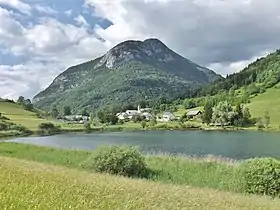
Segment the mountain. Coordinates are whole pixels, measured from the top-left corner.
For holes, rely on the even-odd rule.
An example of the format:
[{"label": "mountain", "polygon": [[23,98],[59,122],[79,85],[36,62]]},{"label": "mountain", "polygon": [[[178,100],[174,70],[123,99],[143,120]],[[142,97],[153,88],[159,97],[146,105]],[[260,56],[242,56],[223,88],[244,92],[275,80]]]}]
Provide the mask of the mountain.
[{"label": "mountain", "polygon": [[280,82],[280,50],[279,50],[266,56],[258,59],[250,64],[241,71],[230,75],[225,78],[221,78],[210,84],[199,88],[195,94],[199,96],[212,95],[216,94],[224,90],[236,89],[245,87],[248,89],[252,89],[254,93],[259,91],[263,92],[266,89],[274,86]]},{"label": "mountain", "polygon": [[148,39],[144,41],[125,41],[115,46],[104,55],[91,61],[75,66],[69,68],[64,72],[57,76],[49,87],[34,97],[33,101],[38,108],[49,109],[55,105],[59,107],[69,105],[73,110],[77,111],[83,108],[89,109],[115,105],[133,104],[142,100],[153,101],[162,96],[168,99],[173,99],[188,92],[189,88],[195,88],[201,85],[208,84],[221,77],[214,72],[191,61],[181,56],[170,49],[158,39]]}]

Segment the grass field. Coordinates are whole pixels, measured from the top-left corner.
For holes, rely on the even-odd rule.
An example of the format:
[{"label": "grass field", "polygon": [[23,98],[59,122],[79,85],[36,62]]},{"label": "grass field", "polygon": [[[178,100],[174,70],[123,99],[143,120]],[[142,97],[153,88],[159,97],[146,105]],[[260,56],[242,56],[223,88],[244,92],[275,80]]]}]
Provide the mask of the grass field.
[{"label": "grass field", "polygon": [[10,158],[0,157],[0,209],[86,209],[170,209],[206,209],[210,210],[239,209],[264,209],[279,209],[280,203],[278,199],[273,200],[267,197],[249,196],[239,195],[215,190],[166,184],[142,180],[138,180],[91,173],[45,164]]},{"label": "grass field", "polygon": [[265,111],[268,111],[271,119],[271,123],[270,128],[273,129],[279,129],[280,123],[280,89],[272,88],[271,89],[267,89],[267,91],[251,99],[251,103],[247,105],[252,115],[252,117],[263,117],[264,115]]},{"label": "grass field", "polygon": [[0,112],[5,116],[11,119],[12,122],[19,125],[22,125],[31,130],[33,130],[33,131],[38,129],[38,125],[43,122],[48,122],[48,120],[38,118],[36,115],[37,114],[23,109],[21,105],[17,104],[10,103],[6,102],[1,102],[0,100]]},{"label": "grass field", "polygon": [[[220,159],[214,160],[208,157],[200,161],[182,157],[175,157],[163,155],[156,156],[146,156],[146,161],[149,168],[156,173],[151,178],[151,180],[167,183],[189,185],[199,187],[206,187],[230,191],[233,192],[241,192],[242,190],[240,185],[238,184],[240,181],[237,173],[238,171],[237,163],[232,164],[228,160]],[[86,151],[63,150],[57,149],[23,144],[11,143],[6,143],[2,142],[0,145],[0,156],[4,156],[40,162],[73,168],[81,169],[90,171],[91,169],[87,167],[87,162],[94,152]]]}]

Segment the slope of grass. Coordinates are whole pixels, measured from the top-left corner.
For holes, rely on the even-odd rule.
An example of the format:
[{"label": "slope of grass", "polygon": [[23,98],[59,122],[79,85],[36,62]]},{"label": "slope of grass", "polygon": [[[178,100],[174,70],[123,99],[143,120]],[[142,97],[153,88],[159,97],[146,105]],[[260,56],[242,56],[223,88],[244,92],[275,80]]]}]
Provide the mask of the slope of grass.
[{"label": "slope of grass", "polygon": [[263,117],[265,113],[265,111],[268,111],[271,119],[271,126],[270,124],[271,129],[278,129],[280,125],[280,89],[273,88],[269,88],[265,93],[260,94],[257,96],[251,99],[251,103],[247,105],[252,115],[252,117]]},{"label": "slope of grass", "polygon": [[[234,192],[241,192],[242,190],[239,184],[238,169],[237,164],[228,164],[228,161],[224,162],[222,158],[214,161],[203,161],[192,160],[185,157],[175,157],[164,155],[158,155],[156,156],[146,156],[146,162],[149,168],[156,173],[151,178],[152,180],[167,183],[189,185],[199,187],[207,187],[226,190]],[[63,150],[51,148],[35,146],[26,144],[10,143],[1,142],[0,145],[0,156],[4,156],[17,158],[52,164],[64,166],[71,168],[76,168],[91,171],[91,169],[87,167],[86,163],[95,152],[87,151]]]},{"label": "slope of grass", "polygon": [[93,209],[210,209],[220,210],[229,209],[279,209],[280,200],[273,200],[266,197],[248,196],[238,195],[207,189],[200,189],[183,186],[175,186],[141,180],[135,180],[98,174],[93,174],[65,168],[10,158],[0,157],[0,208],[3,209]]},{"label": "slope of grass", "polygon": [[38,125],[43,122],[48,122],[47,120],[38,118],[36,115],[36,113],[25,110],[23,108],[21,105],[7,102],[1,102],[0,100],[0,112],[5,116],[11,119],[12,122],[19,125],[22,125],[31,130],[33,130],[33,131],[38,129]]}]

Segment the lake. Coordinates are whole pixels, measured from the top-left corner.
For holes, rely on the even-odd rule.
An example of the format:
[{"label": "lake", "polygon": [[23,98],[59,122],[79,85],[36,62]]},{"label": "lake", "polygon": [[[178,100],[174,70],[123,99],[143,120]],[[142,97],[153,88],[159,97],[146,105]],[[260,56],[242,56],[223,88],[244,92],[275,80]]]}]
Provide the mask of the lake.
[{"label": "lake", "polygon": [[87,134],[79,133],[72,133],[60,135],[40,137],[27,137],[14,139],[13,142],[25,143],[43,146],[47,146],[68,149],[72,149],[93,150],[102,145],[125,145],[139,146],[145,152],[159,152],[175,154],[200,155],[206,155],[211,154],[236,159],[245,159],[255,157],[262,157],[266,156],[280,158],[280,133],[258,132],[240,132],[192,131],[152,131],[140,132],[126,132],[96,133]]}]

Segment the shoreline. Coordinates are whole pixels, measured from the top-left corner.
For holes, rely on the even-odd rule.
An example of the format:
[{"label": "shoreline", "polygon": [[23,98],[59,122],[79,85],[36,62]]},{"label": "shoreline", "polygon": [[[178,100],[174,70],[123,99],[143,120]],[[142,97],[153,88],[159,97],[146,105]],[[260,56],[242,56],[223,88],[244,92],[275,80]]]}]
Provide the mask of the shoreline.
[{"label": "shoreline", "polygon": [[19,137],[30,137],[35,136],[33,137],[48,136],[71,133],[95,133],[116,132],[121,132],[150,131],[195,131],[216,132],[250,132],[265,132],[269,133],[273,132],[276,133],[280,133],[280,130],[268,129],[259,130],[256,128],[249,127],[249,128],[227,127],[222,128],[220,127],[205,127],[205,128],[193,126],[185,127],[186,128],[169,126],[168,125],[165,127],[148,127],[144,129],[140,127],[139,128],[133,127],[122,126],[110,127],[112,126],[104,127],[94,127],[87,131],[88,130],[78,128],[76,129],[62,129],[59,131],[42,133],[41,134],[39,130],[33,131],[32,132],[32,133],[17,134],[7,133],[7,135],[4,135],[0,133],[0,140],[6,139],[11,139]]}]

